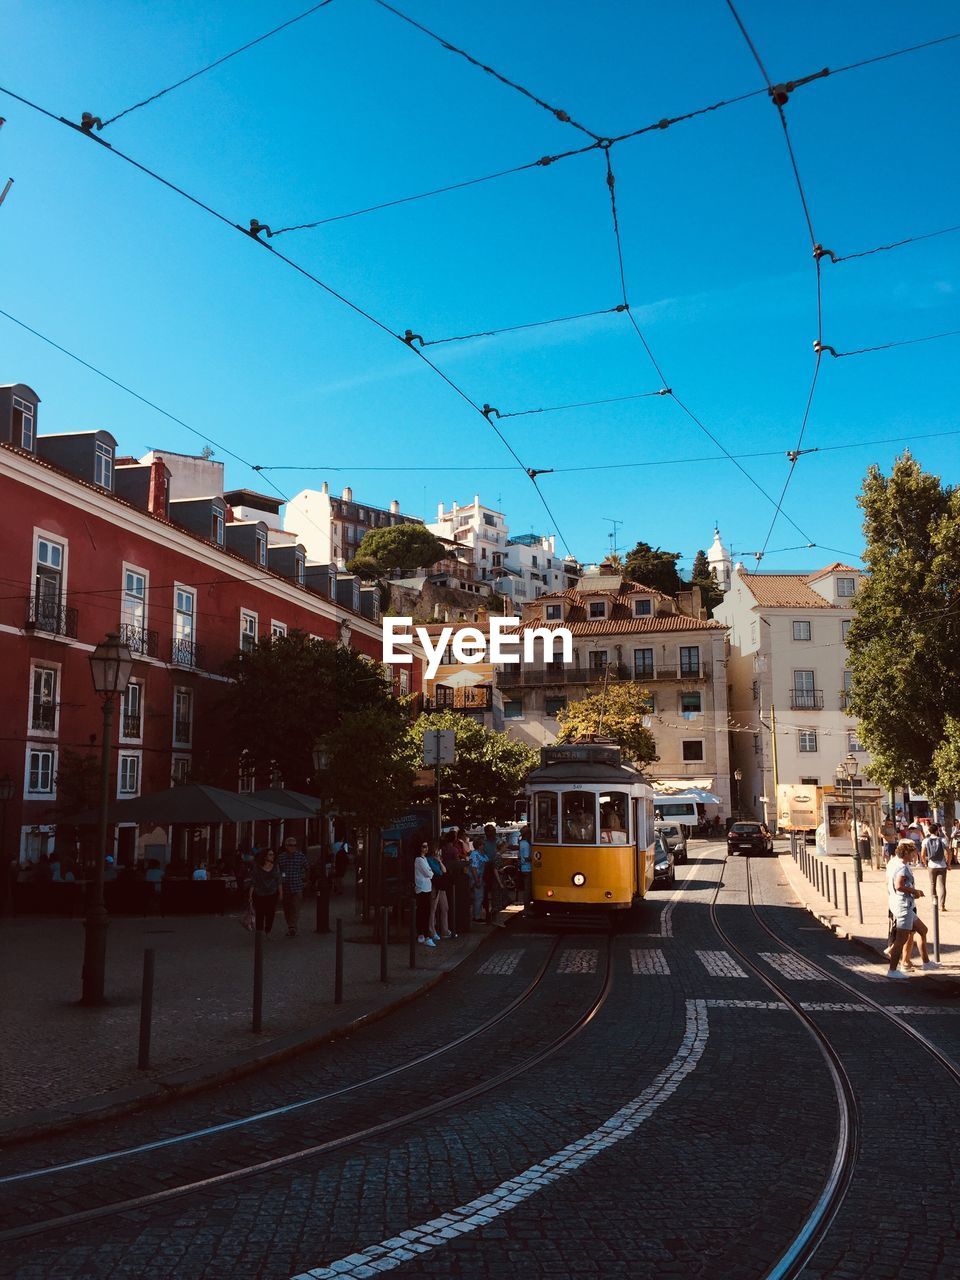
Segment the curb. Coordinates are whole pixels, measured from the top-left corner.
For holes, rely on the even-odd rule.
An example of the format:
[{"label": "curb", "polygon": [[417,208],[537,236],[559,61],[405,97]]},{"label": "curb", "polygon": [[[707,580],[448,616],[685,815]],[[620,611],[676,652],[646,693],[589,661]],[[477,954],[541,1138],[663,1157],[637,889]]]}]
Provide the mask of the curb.
[{"label": "curb", "polygon": [[134,1083],[105,1093],[78,1099],[63,1107],[39,1110],[30,1114],[25,1123],[23,1113],[0,1122],[0,1141],[5,1147],[51,1136],[129,1114],[239,1079],[261,1068],[336,1041],[382,1019],[434,990],[495,934],[491,932],[479,937],[477,943],[452,968],[439,971],[417,988],[382,1006],[337,1027],[322,1031],[290,1032],[244,1050],[173,1072],[163,1079],[141,1084]]},{"label": "curb", "polygon": [[[836,921],[834,917],[824,914],[817,904],[813,904],[805,898],[806,889],[805,879],[793,863],[792,856],[788,852],[779,855],[791,891],[806,911],[815,919],[838,938],[851,942],[881,960],[887,961],[881,948],[877,947],[862,937],[850,931],[847,926]],[[800,880],[799,887],[786,867],[788,863],[797,874]]]}]

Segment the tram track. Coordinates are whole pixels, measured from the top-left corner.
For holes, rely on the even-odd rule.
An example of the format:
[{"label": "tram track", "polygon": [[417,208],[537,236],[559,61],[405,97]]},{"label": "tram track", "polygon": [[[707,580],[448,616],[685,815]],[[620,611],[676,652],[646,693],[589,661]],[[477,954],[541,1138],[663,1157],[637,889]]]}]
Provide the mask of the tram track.
[{"label": "tram track", "polygon": [[[502,1071],[458,1091],[379,1122],[298,1149],[203,1177],[178,1182],[157,1190],[0,1231],[0,1245],[164,1203],[174,1199],[216,1189],[225,1184],[282,1169],[380,1137],[405,1126],[421,1122],[499,1088],[553,1056],[579,1035],[594,1019],[607,1000],[612,986],[614,938],[606,938],[606,960],[599,988],[586,1007],[556,1036]],[[568,934],[557,938],[532,982],[510,1004],[476,1028],[435,1049],[370,1078],[318,1096],[214,1126],[136,1146],[0,1178],[0,1186],[17,1182],[35,1185],[40,1178],[81,1171],[89,1163],[108,1165],[125,1157],[220,1134],[239,1125],[289,1114],[298,1108],[327,1101],[379,1085],[447,1054],[513,1018],[541,987]],[[56,1191],[43,1188],[47,1201],[56,1200]]]}]

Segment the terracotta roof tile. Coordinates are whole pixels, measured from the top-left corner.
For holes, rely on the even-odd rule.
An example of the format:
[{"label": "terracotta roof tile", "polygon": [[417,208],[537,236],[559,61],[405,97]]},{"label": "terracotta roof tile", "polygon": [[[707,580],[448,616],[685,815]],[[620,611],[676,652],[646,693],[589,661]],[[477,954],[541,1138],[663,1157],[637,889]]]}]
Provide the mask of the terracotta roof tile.
[{"label": "terracotta roof tile", "polygon": [[814,572],[806,577],[806,581],[813,582],[818,580],[835,572],[851,572],[855,573],[860,572],[855,567],[838,562],[835,562],[831,565]]},{"label": "terracotta roof tile", "polygon": [[754,596],[759,605],[772,608],[835,609],[834,605],[810,587],[807,574],[757,574],[740,570],[739,576]]}]

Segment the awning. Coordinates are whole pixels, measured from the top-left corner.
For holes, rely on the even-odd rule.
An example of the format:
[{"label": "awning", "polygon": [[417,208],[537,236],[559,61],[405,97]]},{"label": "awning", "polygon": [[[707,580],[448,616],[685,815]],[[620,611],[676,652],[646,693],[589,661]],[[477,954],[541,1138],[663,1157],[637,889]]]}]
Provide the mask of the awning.
[{"label": "awning", "polygon": [[656,792],[669,795],[696,790],[711,791],[715,779],[711,777],[702,777],[700,778],[674,779],[651,779],[650,784]]},{"label": "awning", "polygon": [[[202,825],[239,822],[303,818],[307,813],[302,805],[288,802],[253,801],[252,797],[201,784],[186,784],[112,803],[108,810],[108,822],[113,823],[149,823],[163,826],[180,823]],[[76,825],[96,824],[99,819],[99,810],[92,809],[65,820]]]},{"label": "awning", "polygon": [[470,687],[491,683],[491,677],[474,671],[463,670],[444,677],[442,681],[437,682],[437,686],[454,688],[463,687]]}]

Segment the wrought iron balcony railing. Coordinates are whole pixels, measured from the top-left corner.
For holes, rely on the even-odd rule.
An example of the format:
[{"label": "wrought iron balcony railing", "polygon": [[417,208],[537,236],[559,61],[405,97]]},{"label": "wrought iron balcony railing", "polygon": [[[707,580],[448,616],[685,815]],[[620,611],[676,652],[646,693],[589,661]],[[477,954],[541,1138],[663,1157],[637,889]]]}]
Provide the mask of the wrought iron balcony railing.
[{"label": "wrought iron balcony railing", "polygon": [[172,644],[172,663],[182,667],[195,669],[204,667],[204,648],[193,640],[182,638],[174,638]]},{"label": "wrought iron balcony railing", "polygon": [[76,608],[66,606],[62,601],[41,596],[31,596],[27,601],[25,628],[71,638],[77,638],[78,614]]},{"label": "wrought iron balcony railing", "polygon": [[823,709],[824,703],[824,695],[822,690],[812,689],[791,689],[790,694],[790,705],[792,710],[816,710]]},{"label": "wrought iron balcony railing", "polygon": [[126,644],[134,656],[147,656],[155,658],[159,656],[159,637],[157,631],[143,628],[133,624],[121,623],[120,628],[120,637],[122,642]]}]

